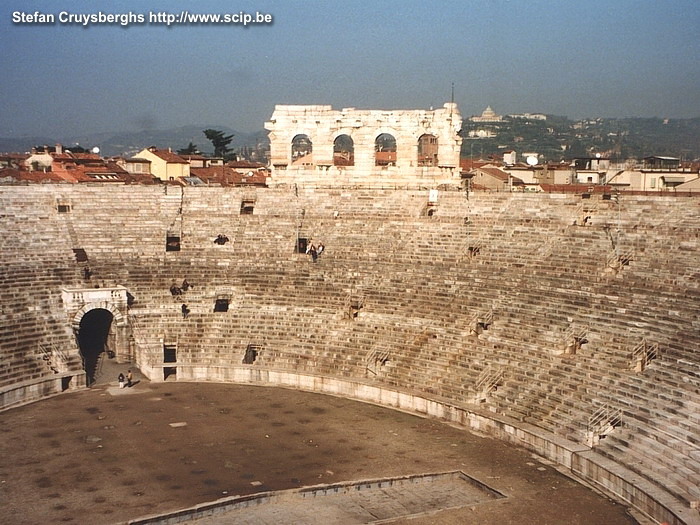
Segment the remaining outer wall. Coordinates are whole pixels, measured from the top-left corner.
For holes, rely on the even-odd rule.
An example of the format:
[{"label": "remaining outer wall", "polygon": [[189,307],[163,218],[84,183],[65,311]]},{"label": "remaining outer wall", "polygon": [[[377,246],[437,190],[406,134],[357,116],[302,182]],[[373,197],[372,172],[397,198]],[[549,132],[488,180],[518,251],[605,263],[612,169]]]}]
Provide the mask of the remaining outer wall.
[{"label": "remaining outer wall", "polygon": [[[325,105],[277,105],[270,120],[265,123],[265,128],[270,131],[272,175],[270,185],[290,183],[329,185],[367,183],[379,185],[384,184],[460,184],[459,159],[462,138],[457,134],[461,129],[462,119],[456,104],[447,102],[443,108],[435,110],[357,110],[353,108],[345,108],[339,111]],[[375,140],[383,132],[395,136],[397,148],[396,166],[375,166]],[[301,134],[307,135],[311,141],[314,165],[310,167],[292,166],[291,149],[293,137]],[[418,167],[418,139],[425,134],[435,135],[438,142],[438,167]],[[333,166],[333,152],[334,140],[340,135],[349,135],[354,142],[354,166],[340,167]]]},{"label": "remaining outer wall", "polygon": [[[594,486],[615,499],[620,500],[657,521],[671,525],[700,525],[700,517],[697,512],[683,505],[669,494],[616,463],[600,456],[586,446],[569,441],[533,426],[490,412],[456,405],[449,401],[438,399],[429,399],[414,393],[364,383],[360,381],[302,374],[291,371],[273,370],[242,366],[223,367],[219,366],[202,367],[178,365],[177,370],[178,381],[209,381],[274,386],[333,395],[371,403],[442,421],[490,436],[527,449],[558,464],[565,472]],[[163,375],[158,368],[154,368],[154,380]]]}]

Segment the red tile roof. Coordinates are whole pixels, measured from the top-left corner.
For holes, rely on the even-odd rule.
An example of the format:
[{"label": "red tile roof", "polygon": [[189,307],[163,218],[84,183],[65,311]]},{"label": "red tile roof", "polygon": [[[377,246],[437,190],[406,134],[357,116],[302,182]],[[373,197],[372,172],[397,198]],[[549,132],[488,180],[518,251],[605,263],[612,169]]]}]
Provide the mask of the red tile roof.
[{"label": "red tile roof", "polygon": [[250,175],[236,171],[229,167],[225,166],[213,166],[205,168],[190,168],[190,175],[196,177],[207,183],[221,184],[223,186],[248,184],[255,185],[266,185],[267,176],[266,172],[252,171]]},{"label": "red tile roof", "polygon": [[463,171],[469,171],[487,164],[491,164],[491,161],[487,161],[479,159],[479,160],[467,158],[460,158],[460,169]]},{"label": "red tile roof", "polygon": [[91,165],[79,165],[72,163],[56,163],[50,171],[37,170],[33,171],[20,170],[13,168],[0,169],[0,178],[10,177],[19,182],[38,183],[84,183],[91,182],[124,183],[139,183],[150,184],[155,182],[150,174],[131,174],[113,162]]},{"label": "red tile roof", "polygon": [[4,168],[0,169],[0,179],[10,177],[14,179],[19,180],[19,178],[23,172],[18,169],[14,168]]},{"label": "red tile roof", "polygon": [[176,154],[169,150],[165,149],[160,150],[154,148],[150,150],[152,153],[168,163],[177,164],[189,164],[189,162],[182,157]]}]

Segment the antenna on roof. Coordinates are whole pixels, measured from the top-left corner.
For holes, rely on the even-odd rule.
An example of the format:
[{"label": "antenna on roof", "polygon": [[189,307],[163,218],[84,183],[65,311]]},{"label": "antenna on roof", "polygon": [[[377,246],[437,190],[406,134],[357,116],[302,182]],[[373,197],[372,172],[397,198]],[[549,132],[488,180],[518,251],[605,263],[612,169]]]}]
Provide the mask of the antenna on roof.
[{"label": "antenna on roof", "polygon": [[454,82],[452,82],[451,85],[451,95],[450,114],[450,120],[452,119],[454,103]]}]

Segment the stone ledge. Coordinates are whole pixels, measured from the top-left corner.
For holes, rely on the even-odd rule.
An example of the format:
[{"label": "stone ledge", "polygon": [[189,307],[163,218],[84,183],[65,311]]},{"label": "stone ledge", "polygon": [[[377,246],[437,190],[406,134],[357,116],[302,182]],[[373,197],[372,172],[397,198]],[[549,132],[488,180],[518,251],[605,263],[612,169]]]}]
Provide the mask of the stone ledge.
[{"label": "stone ledge", "polygon": [[[86,387],[84,371],[70,371],[44,377],[34,380],[17,383],[0,388],[0,412],[9,409],[14,408],[59,394],[67,390],[76,390]],[[64,388],[64,382],[68,383],[68,387]]]}]

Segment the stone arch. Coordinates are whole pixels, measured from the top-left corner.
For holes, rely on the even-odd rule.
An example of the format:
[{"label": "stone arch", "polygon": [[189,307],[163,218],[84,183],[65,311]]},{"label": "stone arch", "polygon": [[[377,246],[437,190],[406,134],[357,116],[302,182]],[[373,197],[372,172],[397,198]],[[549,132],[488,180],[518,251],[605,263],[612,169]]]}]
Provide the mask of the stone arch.
[{"label": "stone arch", "polygon": [[118,306],[112,302],[106,300],[90,302],[82,305],[74,315],[71,324],[77,343],[80,332],[81,322],[85,315],[94,310],[99,309],[105,310],[111,314],[112,318],[109,336],[111,345],[110,350],[115,353],[109,357],[116,357],[118,362],[130,362],[133,357],[133,349],[129,342],[130,336],[130,330],[126,313],[122,312]]},{"label": "stone arch", "polygon": [[127,320],[120,310],[114,304],[107,301],[101,301],[99,302],[94,302],[83,305],[74,315],[71,325],[74,331],[79,330],[81,321],[85,314],[94,309],[103,309],[109,311],[113,316],[113,321],[117,327],[125,327],[127,324]]},{"label": "stone arch", "polygon": [[313,143],[310,136],[305,133],[299,133],[294,135],[291,141],[291,161],[292,165],[297,165],[301,166],[314,164],[313,159]]},{"label": "stone arch", "polygon": [[334,138],[333,145],[333,162],[334,166],[354,166],[354,142],[352,137],[349,134],[343,133],[338,135]]},{"label": "stone arch", "polygon": [[417,166],[422,167],[427,167],[438,166],[438,137],[431,133],[424,133],[418,138],[417,147]]},{"label": "stone arch", "polygon": [[379,132],[376,136],[374,142],[374,148],[375,166],[392,166],[396,165],[397,155],[397,142],[394,134],[389,132],[378,130]]}]

